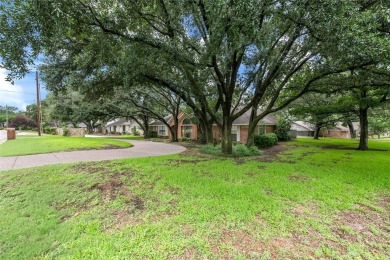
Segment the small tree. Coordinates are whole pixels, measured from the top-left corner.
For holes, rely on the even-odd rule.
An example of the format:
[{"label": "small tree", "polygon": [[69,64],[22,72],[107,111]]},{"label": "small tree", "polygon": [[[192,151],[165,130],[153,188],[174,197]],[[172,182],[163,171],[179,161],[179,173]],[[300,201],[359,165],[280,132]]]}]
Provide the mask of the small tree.
[{"label": "small tree", "polygon": [[37,127],[36,123],[32,120],[23,115],[18,115],[9,123],[9,127],[18,128],[22,129],[23,130],[29,130]]},{"label": "small tree", "polygon": [[273,132],[276,134],[279,141],[287,141],[291,140],[291,136],[290,132],[291,128],[291,122],[287,120],[283,119],[279,121],[276,126],[276,130]]}]

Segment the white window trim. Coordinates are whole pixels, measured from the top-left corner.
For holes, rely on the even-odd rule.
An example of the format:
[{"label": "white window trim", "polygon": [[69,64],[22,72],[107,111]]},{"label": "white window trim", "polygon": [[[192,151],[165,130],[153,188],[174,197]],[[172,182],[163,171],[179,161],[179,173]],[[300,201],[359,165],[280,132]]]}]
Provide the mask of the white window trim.
[{"label": "white window trim", "polygon": [[[167,126],[163,125],[164,126],[158,126],[157,130],[158,128],[158,135],[161,136],[168,136]],[[160,135],[160,129],[164,129],[164,133],[166,133],[164,135]]]},{"label": "white window trim", "polygon": [[240,140],[240,126],[238,125],[233,125],[232,128],[232,130],[234,126],[235,127],[237,128],[236,135],[237,137],[236,142],[239,142]]}]

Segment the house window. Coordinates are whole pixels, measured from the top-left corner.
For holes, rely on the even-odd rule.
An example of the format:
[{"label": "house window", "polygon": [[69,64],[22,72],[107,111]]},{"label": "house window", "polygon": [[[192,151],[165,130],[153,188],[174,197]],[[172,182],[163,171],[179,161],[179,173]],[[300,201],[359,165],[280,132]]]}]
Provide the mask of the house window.
[{"label": "house window", "polygon": [[233,141],[237,141],[237,126],[232,126],[231,135],[231,140]]},{"label": "house window", "polygon": [[166,127],[164,126],[158,126],[158,134],[161,136],[165,136],[166,134]]},{"label": "house window", "polygon": [[181,128],[181,133],[182,137],[191,138],[192,138],[192,128],[190,120],[186,118],[186,119],[183,120]]},{"label": "house window", "polygon": [[185,125],[184,124],[181,128],[182,137],[192,138],[192,126]]},{"label": "house window", "polygon": [[117,131],[117,127],[115,125],[114,127],[114,133],[118,132]]},{"label": "house window", "polygon": [[259,135],[264,134],[266,133],[266,129],[265,125],[259,125],[258,128],[258,133]]}]

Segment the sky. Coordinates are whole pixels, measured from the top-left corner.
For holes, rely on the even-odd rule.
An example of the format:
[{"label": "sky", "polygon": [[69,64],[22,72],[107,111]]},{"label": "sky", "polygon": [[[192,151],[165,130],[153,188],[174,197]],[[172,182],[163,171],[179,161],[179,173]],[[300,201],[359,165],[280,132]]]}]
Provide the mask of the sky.
[{"label": "sky", "polygon": [[[15,80],[14,84],[10,84],[12,83],[7,81],[6,82],[7,70],[0,68],[0,106],[6,106],[4,105],[18,107],[19,110],[24,111],[27,105],[31,104],[36,103],[36,90],[35,75],[35,71],[28,73],[23,79],[19,80]],[[47,92],[44,88],[41,82],[41,100],[46,97]]]}]

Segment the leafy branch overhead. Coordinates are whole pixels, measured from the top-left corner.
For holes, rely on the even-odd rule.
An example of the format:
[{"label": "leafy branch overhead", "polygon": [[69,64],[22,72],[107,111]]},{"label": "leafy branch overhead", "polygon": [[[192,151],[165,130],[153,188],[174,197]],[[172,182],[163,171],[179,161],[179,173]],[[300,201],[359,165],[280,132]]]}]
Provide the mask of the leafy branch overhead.
[{"label": "leafy branch overhead", "polygon": [[389,59],[388,14],[382,0],[371,3],[344,1],[247,1],[189,1],[185,0],[171,1],[122,1],[118,2],[81,0],[76,1],[30,0],[22,3],[18,1],[7,1],[1,6],[0,41],[4,47],[1,52],[2,65],[12,71],[10,77],[22,75],[27,71],[28,65],[39,53],[43,53],[47,59],[42,69],[49,89],[54,91],[65,87],[82,88],[83,92],[98,97],[110,95],[118,88],[131,92],[141,85],[150,91],[157,88],[172,93],[183,100],[197,118],[202,132],[208,143],[212,140],[211,125],[216,124],[221,133],[222,151],[231,154],[232,146],[230,136],[233,121],[246,112],[251,111],[248,145],[253,144],[253,135],[258,122],[268,114],[284,109],[295,100],[314,90],[322,79],[340,75],[346,72],[383,67],[388,69]]}]

